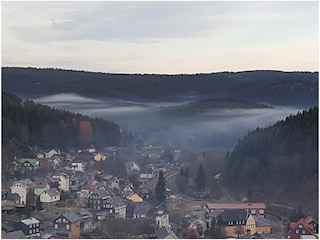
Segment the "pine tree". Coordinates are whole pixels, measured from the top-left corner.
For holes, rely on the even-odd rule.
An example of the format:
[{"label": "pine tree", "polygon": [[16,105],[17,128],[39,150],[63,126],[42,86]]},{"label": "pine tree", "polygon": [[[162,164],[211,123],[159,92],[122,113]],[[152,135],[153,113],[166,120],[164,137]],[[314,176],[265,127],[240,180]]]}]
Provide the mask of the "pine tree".
[{"label": "pine tree", "polygon": [[158,204],[164,203],[166,199],[165,193],[166,189],[165,185],[166,185],[165,179],[163,175],[163,173],[161,170],[159,173],[159,177],[158,182],[155,189],[155,195],[158,201]]},{"label": "pine tree", "polygon": [[195,182],[197,185],[198,190],[204,190],[206,186],[206,173],[202,164],[199,165],[201,166],[199,166],[195,180]]}]

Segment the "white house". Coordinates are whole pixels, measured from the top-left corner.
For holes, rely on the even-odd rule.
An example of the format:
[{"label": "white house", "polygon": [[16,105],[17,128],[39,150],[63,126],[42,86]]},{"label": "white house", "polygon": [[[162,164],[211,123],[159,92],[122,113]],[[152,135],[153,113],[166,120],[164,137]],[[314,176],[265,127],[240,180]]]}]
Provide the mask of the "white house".
[{"label": "white house", "polygon": [[162,210],[158,210],[155,220],[156,220],[156,224],[158,228],[165,227],[169,227],[170,225],[169,218],[169,214],[165,212]]},{"label": "white house", "polygon": [[53,149],[52,150],[46,153],[45,152],[45,157],[48,158],[50,158],[57,154],[60,154],[60,150],[57,151]]},{"label": "white house", "polygon": [[11,193],[17,193],[20,197],[20,204],[25,205],[26,203],[26,197],[29,190],[32,190],[33,192],[34,185],[32,181],[28,178],[26,179],[25,179],[17,181],[10,187]]},{"label": "white house", "polygon": [[56,188],[52,188],[52,189],[47,190],[43,192],[40,196],[40,201],[44,203],[52,203],[58,201],[60,201],[60,193]]},{"label": "white house", "polygon": [[126,217],[126,205],[120,197],[113,197],[115,198],[111,198],[110,201],[111,208],[113,209],[115,214],[119,216],[119,218],[121,218],[125,219]]},{"label": "white house", "polygon": [[71,163],[71,168],[76,171],[84,172],[85,168],[84,170],[85,167],[84,162],[83,164],[80,160],[76,160]]},{"label": "white house", "polygon": [[59,180],[59,190],[66,192],[68,192],[70,189],[70,184],[69,182],[70,178],[67,174],[61,173],[53,176],[51,177],[55,178],[58,178]]}]

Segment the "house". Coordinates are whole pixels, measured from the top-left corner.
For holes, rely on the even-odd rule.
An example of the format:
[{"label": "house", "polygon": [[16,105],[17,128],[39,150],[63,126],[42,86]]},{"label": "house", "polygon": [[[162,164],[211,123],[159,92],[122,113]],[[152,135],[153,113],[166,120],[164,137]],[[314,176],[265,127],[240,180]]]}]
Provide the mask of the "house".
[{"label": "house", "polygon": [[60,193],[56,188],[52,188],[52,189],[45,190],[40,196],[40,201],[44,203],[53,203],[59,201],[60,201]]},{"label": "house", "polygon": [[266,235],[271,233],[272,231],[272,225],[270,219],[262,217],[259,217],[253,216],[256,224],[256,233],[257,233],[261,235]]},{"label": "house", "polygon": [[110,210],[110,213],[113,213],[120,218],[126,219],[126,205],[123,200],[119,197],[114,197],[110,199],[109,199],[107,208]]},{"label": "house", "polygon": [[81,159],[78,159],[74,160],[71,164],[71,166],[72,170],[77,171],[84,172],[85,168],[85,163],[80,160]]},{"label": "house", "polygon": [[11,193],[17,193],[20,197],[20,204],[25,205],[27,200],[27,194],[29,191],[29,190],[33,192],[34,186],[33,182],[28,178],[26,179],[25,179],[17,181],[10,187]]},{"label": "house", "polygon": [[74,212],[75,211],[70,211],[61,215],[54,220],[53,223],[56,234],[59,235],[72,239],[79,239],[81,234],[80,223],[81,225],[81,216]]},{"label": "house", "polygon": [[54,178],[58,179],[58,183],[59,183],[58,189],[65,192],[69,192],[70,188],[70,176],[68,174],[64,173],[57,173],[52,176],[52,178]]},{"label": "house", "polygon": [[314,232],[318,234],[319,233],[318,230],[319,229],[318,222],[311,217],[312,216],[307,216],[305,219],[305,220],[309,225],[313,226]]},{"label": "house", "polygon": [[86,181],[88,178],[86,174],[82,172],[78,171],[74,173],[73,173],[70,178],[69,181],[69,187],[70,191],[78,191],[80,188],[80,186],[85,185]]},{"label": "house", "polygon": [[152,168],[145,168],[141,169],[139,177],[140,177],[140,180],[149,180],[153,178],[154,176],[154,172]]},{"label": "house", "polygon": [[121,193],[121,195],[123,198],[127,198],[127,200],[130,196],[134,195],[134,192],[131,186],[129,185],[125,185],[122,190]]},{"label": "house", "polygon": [[87,203],[87,207],[91,209],[101,210],[104,209],[108,209],[109,207],[109,201],[108,201],[111,197],[111,193],[108,191],[103,187],[98,187],[94,192],[89,195]]},{"label": "house", "polygon": [[91,144],[89,148],[87,150],[88,153],[95,153],[96,151],[96,150],[95,146]]},{"label": "house", "polygon": [[162,210],[157,210],[157,213],[155,217],[156,225],[157,229],[164,227],[168,227],[170,226],[169,215],[166,211]]},{"label": "house", "polygon": [[20,202],[20,196],[16,193],[11,193],[10,191],[6,190],[2,190],[2,197],[1,206],[4,207],[12,207],[18,205]]},{"label": "house", "polygon": [[49,151],[50,152],[45,153],[45,158],[48,158],[49,159],[53,157],[54,155],[59,154],[60,154],[60,150],[57,151],[53,149]]},{"label": "house", "polygon": [[24,219],[13,223],[14,226],[16,230],[21,230],[25,236],[29,237],[27,238],[36,237],[40,237],[40,221],[34,218],[30,218],[28,219]]},{"label": "house", "polygon": [[95,155],[94,158],[95,161],[103,161],[107,159],[107,156],[103,155],[99,153]]},{"label": "house", "polygon": [[155,236],[156,234],[156,239],[177,239],[177,237],[175,233],[168,227],[162,227],[157,230],[156,229]]},{"label": "house", "polygon": [[35,170],[37,169],[39,165],[39,161],[37,159],[31,158],[22,158],[18,160],[19,165],[20,163],[21,168],[23,168],[31,170]]},{"label": "house", "polygon": [[192,216],[188,221],[189,226],[188,224],[187,230],[194,229],[196,233],[200,238],[204,238],[204,234],[206,230],[206,222],[198,217],[196,216]]},{"label": "house", "polygon": [[308,236],[311,238],[318,238],[318,234],[314,232],[314,226],[309,224],[304,218],[302,218],[297,222],[290,222],[290,229],[288,233],[291,234],[293,233],[298,234],[301,236]]},{"label": "house", "polygon": [[40,196],[43,192],[50,189],[50,185],[49,184],[46,180],[42,179],[37,179],[39,180],[33,181],[34,185],[34,192],[36,196]]},{"label": "house", "polygon": [[79,239],[81,235],[81,233],[86,233],[90,232],[94,229],[93,220],[93,216],[89,211],[82,209],[81,210],[77,210],[69,211],[57,217],[53,222],[53,224],[56,234],[62,236],[69,238],[75,239]]},{"label": "house", "polygon": [[256,226],[255,221],[253,217],[249,212],[248,210],[242,209],[236,209],[232,210],[226,210],[221,213],[219,217],[218,224],[222,227],[223,227],[227,234],[227,235],[239,238],[239,237],[251,235],[255,233],[256,231]]},{"label": "house", "polygon": [[16,231],[8,232],[2,231],[1,236],[2,239],[25,239],[27,238],[25,234],[20,230]]},{"label": "house", "polygon": [[146,202],[142,202],[140,203],[135,203],[133,213],[133,218],[146,218],[146,217],[148,213],[151,209],[152,207],[150,203]]},{"label": "house", "polygon": [[264,216],[265,211],[266,209],[266,205],[263,203],[207,203],[205,207],[205,210],[207,214],[215,210],[219,209],[224,211],[225,210],[232,210],[239,209],[246,210],[251,214],[257,216]]},{"label": "house", "polygon": [[133,202],[138,203],[142,203],[143,201],[143,200],[139,195],[135,193],[135,194],[132,195],[126,198]]}]

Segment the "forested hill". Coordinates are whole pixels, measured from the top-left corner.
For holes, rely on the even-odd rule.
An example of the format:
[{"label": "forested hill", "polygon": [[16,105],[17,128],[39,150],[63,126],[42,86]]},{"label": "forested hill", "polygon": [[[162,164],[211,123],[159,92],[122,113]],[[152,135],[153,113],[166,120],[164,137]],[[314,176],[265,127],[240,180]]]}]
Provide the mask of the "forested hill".
[{"label": "forested hill", "polygon": [[265,128],[259,128],[250,132],[236,145],[229,158],[226,165],[225,171],[226,180],[230,186],[251,188],[255,184],[262,185],[268,183],[273,184],[273,186],[277,186],[285,184],[290,185],[298,183],[304,183],[310,180],[317,180],[318,174],[318,107],[313,107],[296,115],[287,117],[285,120],[277,122],[275,125]]},{"label": "forested hill", "polygon": [[113,122],[72,113],[64,110],[54,109],[44,105],[36,104],[31,101],[25,101],[13,95],[2,92],[2,144],[13,141],[19,145],[36,145],[48,148],[54,147],[56,148],[65,149],[68,147],[86,147],[93,143],[97,147],[104,147],[110,145],[119,145],[123,139],[123,137],[117,124]]},{"label": "forested hill", "polygon": [[140,74],[122,74],[100,73],[54,69],[19,68],[15,67],[4,67],[2,70],[2,90],[26,98],[35,98],[49,95],[69,92],[96,98],[110,97],[142,101],[153,101],[186,99],[187,97],[206,98],[217,98],[236,99],[268,103],[274,105],[298,105],[310,107],[318,104],[318,72],[313,73],[309,72],[254,71],[236,72],[223,72],[219,73],[184,75],[186,74],[174,75]]}]

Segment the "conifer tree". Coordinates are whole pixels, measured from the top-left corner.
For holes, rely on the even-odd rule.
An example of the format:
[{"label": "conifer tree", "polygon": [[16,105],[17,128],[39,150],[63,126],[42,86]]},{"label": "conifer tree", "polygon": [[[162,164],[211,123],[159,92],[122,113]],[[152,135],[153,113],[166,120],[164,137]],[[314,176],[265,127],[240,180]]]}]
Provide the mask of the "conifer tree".
[{"label": "conifer tree", "polygon": [[159,173],[159,177],[158,182],[155,189],[155,195],[158,201],[158,204],[164,203],[166,199],[165,193],[166,189],[166,184],[165,179],[163,175],[163,173],[161,170]]}]

